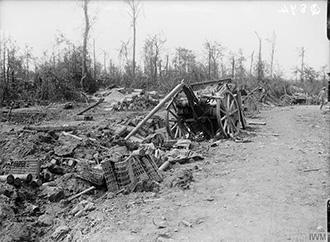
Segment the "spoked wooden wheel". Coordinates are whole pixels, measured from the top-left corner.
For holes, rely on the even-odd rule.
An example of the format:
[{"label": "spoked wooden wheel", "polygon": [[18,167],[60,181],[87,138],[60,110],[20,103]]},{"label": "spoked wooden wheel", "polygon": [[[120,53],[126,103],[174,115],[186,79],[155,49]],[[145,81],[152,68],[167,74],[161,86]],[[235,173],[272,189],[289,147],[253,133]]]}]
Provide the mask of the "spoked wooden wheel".
[{"label": "spoked wooden wheel", "polygon": [[218,123],[221,130],[223,134],[227,137],[233,137],[239,133],[240,118],[239,107],[238,103],[233,95],[230,91],[225,91],[223,94],[223,98],[217,100],[216,110]]},{"label": "spoked wooden wheel", "polygon": [[167,108],[166,121],[166,127],[168,135],[173,139],[186,138],[193,134],[193,133],[185,121],[181,118],[179,116],[177,113],[177,107],[175,106],[174,99]]}]

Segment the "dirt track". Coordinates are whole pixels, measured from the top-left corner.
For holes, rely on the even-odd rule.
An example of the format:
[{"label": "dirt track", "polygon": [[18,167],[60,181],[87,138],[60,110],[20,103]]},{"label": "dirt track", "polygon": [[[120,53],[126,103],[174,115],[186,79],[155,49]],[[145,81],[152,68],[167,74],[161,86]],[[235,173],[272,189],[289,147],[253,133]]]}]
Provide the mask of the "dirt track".
[{"label": "dirt track", "polygon": [[[262,112],[259,118],[268,123],[264,126],[257,126],[255,130],[258,134],[248,138],[252,141],[248,143],[236,143],[232,141],[221,141],[218,147],[209,147],[209,155],[204,161],[183,165],[179,169],[186,167],[193,167],[195,181],[191,185],[190,190],[182,191],[178,189],[165,189],[159,194],[133,194],[113,200],[109,199],[100,204],[100,207],[86,218],[72,224],[74,228],[73,238],[87,239],[91,241],[215,241],[276,241],[295,240],[307,237],[310,232],[326,229],[326,210],[325,203],[329,193],[329,112],[320,112],[317,106],[296,106],[294,107],[274,108]],[[88,224],[94,221],[88,230],[83,230],[84,224]],[[182,224],[183,220],[191,223],[192,227]],[[210,144],[204,144],[204,149],[208,148]]]}]

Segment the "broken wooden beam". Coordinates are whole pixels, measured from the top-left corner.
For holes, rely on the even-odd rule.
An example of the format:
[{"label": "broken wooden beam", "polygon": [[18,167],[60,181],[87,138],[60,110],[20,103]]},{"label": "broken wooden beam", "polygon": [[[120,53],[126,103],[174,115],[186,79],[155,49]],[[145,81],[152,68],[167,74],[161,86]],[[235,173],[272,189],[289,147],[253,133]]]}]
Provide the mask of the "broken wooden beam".
[{"label": "broken wooden beam", "polygon": [[167,169],[167,167],[171,164],[170,160],[168,160],[164,162],[158,169],[159,171],[163,171]]},{"label": "broken wooden beam", "polygon": [[104,98],[102,98],[98,100],[95,104],[91,105],[80,112],[76,114],[78,115],[81,115],[93,108],[95,107],[104,101]]},{"label": "broken wooden beam", "polygon": [[87,193],[96,189],[96,187],[94,186],[92,186],[79,193],[72,196],[67,199],[66,198],[66,202],[70,202],[75,199]]},{"label": "broken wooden beam", "polygon": [[27,130],[31,130],[39,132],[47,132],[54,131],[52,132],[68,131],[72,131],[77,129],[79,127],[75,126],[26,126],[22,129]]},{"label": "broken wooden beam", "polygon": [[316,168],[312,169],[308,169],[302,171],[305,172],[318,171],[322,169],[320,168]]},{"label": "broken wooden beam", "polygon": [[279,136],[281,135],[277,133],[263,132],[258,132],[254,131],[242,130],[241,132],[248,134],[264,135],[265,136]]},{"label": "broken wooden beam", "polygon": [[186,226],[188,227],[192,227],[193,225],[189,222],[185,220],[182,220],[181,223]]},{"label": "broken wooden beam", "polygon": [[266,122],[258,121],[248,121],[248,124],[251,125],[266,125]]},{"label": "broken wooden beam", "polygon": [[80,141],[84,140],[83,139],[83,138],[77,136],[70,133],[68,133],[64,131],[62,133],[63,135],[71,137]]}]

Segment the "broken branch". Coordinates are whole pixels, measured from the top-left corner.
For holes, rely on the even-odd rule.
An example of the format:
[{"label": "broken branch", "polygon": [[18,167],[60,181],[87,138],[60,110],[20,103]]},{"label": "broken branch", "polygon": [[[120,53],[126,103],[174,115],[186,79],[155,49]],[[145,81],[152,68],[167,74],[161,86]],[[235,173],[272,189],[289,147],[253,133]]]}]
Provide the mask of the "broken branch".
[{"label": "broken branch", "polygon": [[94,104],[88,107],[81,111],[82,112],[77,113],[77,115],[81,115],[86,112],[95,107],[104,101],[104,98],[99,99],[95,104]]}]

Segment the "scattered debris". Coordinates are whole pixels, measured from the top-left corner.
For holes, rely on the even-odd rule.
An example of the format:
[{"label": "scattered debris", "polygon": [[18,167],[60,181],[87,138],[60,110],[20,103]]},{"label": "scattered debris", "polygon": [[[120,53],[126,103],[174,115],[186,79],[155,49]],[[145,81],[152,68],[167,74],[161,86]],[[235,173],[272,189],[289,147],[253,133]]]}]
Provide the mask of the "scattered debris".
[{"label": "scattered debris", "polygon": [[104,101],[104,98],[102,98],[98,100],[95,104],[91,105],[78,113],[77,114],[77,115],[81,115],[93,108],[95,107]]},{"label": "scattered debris", "polygon": [[174,170],[173,174],[165,178],[164,182],[165,184],[165,186],[172,187],[178,187],[184,190],[190,188],[190,184],[193,180],[193,174],[191,169],[181,169],[179,170]]},{"label": "scattered debris", "polygon": [[316,168],[312,169],[308,169],[302,171],[305,172],[318,171],[322,169],[320,168]]},{"label": "scattered debris", "polygon": [[91,188],[88,188],[81,192],[77,194],[72,196],[65,200],[65,202],[70,202],[75,199],[94,190],[97,188],[93,186],[89,187]]},{"label": "scattered debris", "polygon": [[[141,90],[134,90],[130,93],[117,89],[101,96],[97,102],[76,114],[80,116],[103,102],[105,106],[110,103],[114,109],[123,110],[135,110],[155,107],[151,112],[144,115],[123,115],[123,118],[107,119],[103,122],[94,126],[92,121],[88,125],[85,121],[98,118],[97,114],[87,115],[66,125],[49,123],[42,125],[28,125],[19,130],[10,130],[10,138],[0,139],[0,146],[8,152],[16,155],[5,157],[1,165],[0,183],[1,187],[0,200],[4,196],[10,206],[1,205],[0,218],[4,218],[14,222],[14,217],[24,216],[31,220],[31,224],[44,232],[53,231],[51,238],[55,240],[68,240],[74,235],[70,233],[69,224],[64,225],[53,219],[57,215],[78,218],[97,208],[97,201],[104,199],[111,199],[117,196],[135,192],[141,192],[158,194],[162,185],[170,187],[177,187],[184,190],[189,188],[194,179],[192,169],[182,168],[176,168],[181,164],[190,163],[204,159],[203,151],[196,152],[197,142],[213,136],[207,133],[212,129],[208,127],[203,131],[199,130],[195,119],[191,127],[194,133],[173,137],[168,130],[168,120],[154,114],[168,102],[172,100],[174,94],[186,90],[190,99],[189,93],[196,95],[200,108],[212,110],[218,106],[214,103],[203,103],[209,92],[200,93],[187,91],[188,85],[181,84],[158,103],[159,98],[150,93],[145,93]],[[168,227],[165,219],[152,222],[160,229]],[[73,103],[65,103],[59,109],[74,109]],[[209,90],[217,90],[223,86],[221,80],[219,85],[211,86]],[[235,90],[229,87],[221,90],[228,94]],[[209,121],[202,115],[203,125]],[[185,221],[185,226],[192,227],[191,223]],[[217,96],[212,96],[214,101],[218,100]],[[206,198],[207,201],[213,201],[213,198]],[[188,107],[178,105],[184,110]],[[226,136],[220,134],[217,139]],[[30,234],[21,236],[34,236]],[[200,83],[195,86],[205,85]]]},{"label": "scattered debris", "polygon": [[234,140],[235,143],[248,143],[253,142],[251,140],[247,139],[246,139],[235,137]]},{"label": "scattered debris", "polygon": [[182,148],[187,149],[189,150],[191,146],[192,142],[191,140],[187,139],[181,139],[177,140],[175,144],[174,143],[173,148]]},{"label": "scattered debris", "polygon": [[261,132],[258,131],[258,132],[248,130],[244,130],[244,133],[251,134],[261,135],[266,136],[276,136],[274,137],[281,136],[277,133],[275,133]]},{"label": "scattered debris", "polygon": [[75,149],[81,142],[81,140],[77,139],[77,137],[70,135],[67,133],[61,133],[58,139],[58,142],[62,144],[61,145],[54,148],[54,152],[56,156],[62,157],[71,155]]},{"label": "scattered debris", "polygon": [[39,196],[49,200],[51,202],[58,202],[64,198],[65,196],[63,189],[57,186],[50,184],[44,183],[40,188],[41,190],[41,194],[40,192]]},{"label": "scattered debris", "polygon": [[63,109],[73,109],[74,106],[72,102],[68,102],[63,105]]},{"label": "scattered debris", "polygon": [[187,227],[192,227],[193,225],[189,222],[185,220],[182,220],[181,223]]},{"label": "scattered debris", "polygon": [[208,197],[204,200],[209,201],[214,201],[214,197]]},{"label": "scattered debris", "polygon": [[155,226],[159,229],[162,229],[167,227],[167,225],[168,227],[167,222],[165,218],[163,218],[156,223],[154,218],[153,217],[152,221]]},{"label": "scattered debris", "polygon": [[248,123],[250,125],[266,125],[266,122],[262,122],[260,121],[261,122],[249,120]]},{"label": "scattered debris", "polygon": [[95,204],[92,202],[85,200],[83,200],[75,206],[71,211],[70,214],[75,215],[73,216],[78,217],[82,215],[86,212],[88,212],[96,209]]},{"label": "scattered debris", "polygon": [[[157,112],[168,102],[166,109],[167,113],[166,120],[166,127],[168,135],[173,139],[184,138],[193,138],[196,140],[202,140],[206,138],[211,138],[220,135],[227,137],[233,137],[238,134],[241,125],[244,130],[246,123],[242,108],[242,104],[237,97],[241,97],[239,93],[234,94],[236,88],[231,79],[224,79],[222,80],[215,80],[188,85],[183,82],[179,84],[159,102],[157,106],[152,109],[145,117],[125,138],[127,140],[132,136]],[[197,88],[205,85],[211,85],[209,87],[194,93],[193,88]],[[227,113],[233,113],[230,115]]]},{"label": "scattered debris", "polygon": [[69,227],[65,225],[60,225],[62,226],[57,227],[53,233],[52,232],[51,238],[55,240],[55,241],[59,241],[63,239],[68,232],[70,231]]},{"label": "scattered debris", "polygon": [[121,102],[117,104],[114,108],[117,111],[122,111],[126,110],[133,111],[143,110],[147,110],[157,105],[158,104],[158,100],[157,99],[153,99],[150,95],[146,94],[141,94],[143,95],[136,95],[130,98],[131,97],[125,97],[125,99]]},{"label": "scattered debris", "polygon": [[68,131],[72,131],[77,129],[79,127],[75,126],[72,126],[66,125],[64,126],[25,126],[24,129],[27,130],[31,130],[41,132],[51,132]]},{"label": "scattered debris", "polygon": [[54,225],[53,224],[53,219],[51,215],[47,214],[44,214],[42,215],[38,218],[37,223],[40,226],[46,226],[46,227]]}]

